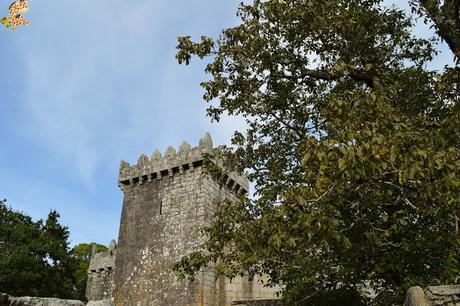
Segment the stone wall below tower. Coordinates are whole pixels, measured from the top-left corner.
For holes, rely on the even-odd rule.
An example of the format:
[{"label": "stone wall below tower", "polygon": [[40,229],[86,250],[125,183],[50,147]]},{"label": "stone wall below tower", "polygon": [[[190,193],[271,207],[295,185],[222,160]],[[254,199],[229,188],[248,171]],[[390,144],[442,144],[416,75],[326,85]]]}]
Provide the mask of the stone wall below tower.
[{"label": "stone wall below tower", "polygon": [[88,301],[95,300],[105,300],[113,298],[114,284],[115,263],[116,255],[116,244],[113,240],[108,251],[101,252],[97,252],[93,249],[92,255],[88,272],[88,278],[86,290],[86,297]]},{"label": "stone wall below tower", "polygon": [[14,297],[10,295],[4,293],[0,293],[0,305],[3,306],[82,306],[86,305],[81,301],[75,300],[69,300],[56,298],[34,297]]}]

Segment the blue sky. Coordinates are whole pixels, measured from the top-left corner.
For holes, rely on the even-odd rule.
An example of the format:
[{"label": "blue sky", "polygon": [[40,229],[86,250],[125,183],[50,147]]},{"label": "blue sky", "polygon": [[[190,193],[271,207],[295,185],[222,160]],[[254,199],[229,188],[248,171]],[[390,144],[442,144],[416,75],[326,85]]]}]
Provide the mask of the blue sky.
[{"label": "blue sky", "polygon": [[[124,1],[120,0],[86,0],[68,1],[30,0],[30,11],[26,14],[31,26],[13,31],[0,30],[0,64],[2,76],[0,80],[0,197],[6,198],[13,208],[25,212],[36,219],[45,217],[52,208],[61,213],[61,223],[69,226],[72,244],[94,241],[106,244],[117,235],[122,203],[122,194],[116,184],[120,159],[135,162],[141,153],[151,154],[155,149],[164,151],[169,144],[177,148],[184,139],[195,146],[206,131],[210,131],[216,144],[227,143],[234,130],[242,127],[242,120],[228,119],[213,125],[205,115],[206,104],[201,99],[203,91],[198,84],[206,78],[203,64],[196,60],[189,66],[179,66],[175,58],[177,36],[190,35],[198,39],[200,35],[216,36],[222,29],[239,23],[235,13],[239,1],[219,0],[149,0]],[[0,8],[5,16],[9,1],[1,0]],[[426,33],[426,28],[418,28],[419,33]],[[436,59],[444,65],[445,57]]]},{"label": "blue sky", "polygon": [[[212,124],[205,116],[206,105],[202,100],[202,90],[198,84],[206,78],[203,63],[196,61],[189,66],[179,66],[175,58],[177,36],[190,35],[197,38],[202,34],[216,36],[221,29],[237,24],[235,13],[239,1],[217,0],[175,0],[161,1],[85,0],[71,1],[29,0],[30,10],[26,15],[31,25],[12,31],[0,30],[0,64],[2,75],[0,79],[0,111],[1,117],[0,140],[0,197],[7,198],[9,205],[36,218],[44,218],[52,208],[61,213],[61,222],[70,228],[72,244],[91,241],[106,243],[117,236],[123,195],[117,186],[118,169],[121,158],[133,163],[141,153],[151,154],[157,148],[163,152],[169,144],[178,147],[183,139],[195,146],[207,130],[211,132],[215,143],[225,143],[241,122],[237,120],[225,120],[219,124]],[[0,8],[5,16],[9,2],[1,0]]]}]

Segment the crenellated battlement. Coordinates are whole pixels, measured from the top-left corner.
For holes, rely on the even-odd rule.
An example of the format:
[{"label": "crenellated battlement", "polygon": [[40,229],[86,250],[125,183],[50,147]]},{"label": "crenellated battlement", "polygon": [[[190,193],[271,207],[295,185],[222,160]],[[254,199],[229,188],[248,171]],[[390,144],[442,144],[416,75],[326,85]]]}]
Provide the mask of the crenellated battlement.
[{"label": "crenellated battlement", "polygon": [[[142,154],[134,166],[122,160],[118,183],[123,192],[123,207],[121,215],[117,252],[93,253],[89,269],[87,293],[88,299],[96,300],[113,298],[113,305],[232,305],[234,301],[260,300],[264,302],[277,297],[273,294],[279,289],[264,288],[265,278],[261,281],[240,277],[233,279],[218,279],[218,275],[211,269],[199,270],[195,283],[180,279],[170,267],[185,255],[201,250],[207,238],[202,232],[202,228],[212,224],[221,203],[239,203],[242,194],[247,194],[249,185],[248,178],[244,175],[233,173],[226,166],[225,157],[220,155],[218,149],[213,147],[211,136],[207,133],[195,147],[185,142],[175,148],[169,146],[162,154],[157,150],[150,156]],[[209,160],[212,164],[209,168],[204,164]]]},{"label": "crenellated battlement", "polygon": [[[182,174],[186,171],[195,171],[196,168],[200,168],[204,159],[205,154],[212,155],[214,151],[212,139],[209,133],[206,133],[204,137],[199,141],[198,147],[193,147],[185,141],[181,145],[177,151],[169,145],[163,154],[157,150],[149,158],[145,153],[140,156],[136,165],[131,165],[127,162],[122,160],[120,165],[119,182],[119,186],[133,186],[137,184],[142,184],[150,182],[155,179],[161,179],[165,177],[172,177],[177,174]],[[248,193],[249,185],[247,178],[231,173],[223,175],[222,179],[226,186],[238,193],[244,194]]]},{"label": "crenellated battlement", "polygon": [[117,244],[114,239],[112,240],[107,251],[98,252],[95,245],[93,246],[90,263],[88,270],[88,273],[95,273],[105,271],[112,271],[115,267],[116,252]]}]

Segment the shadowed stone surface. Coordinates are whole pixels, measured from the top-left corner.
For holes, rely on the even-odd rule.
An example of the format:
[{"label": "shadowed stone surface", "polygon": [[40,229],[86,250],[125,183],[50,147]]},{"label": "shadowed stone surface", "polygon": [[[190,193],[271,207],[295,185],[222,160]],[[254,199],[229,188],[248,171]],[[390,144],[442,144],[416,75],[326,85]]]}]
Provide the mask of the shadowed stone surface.
[{"label": "shadowed stone surface", "polygon": [[232,305],[247,306],[283,306],[281,300],[277,299],[263,299],[259,300],[255,300],[241,301],[236,301],[232,303]]}]

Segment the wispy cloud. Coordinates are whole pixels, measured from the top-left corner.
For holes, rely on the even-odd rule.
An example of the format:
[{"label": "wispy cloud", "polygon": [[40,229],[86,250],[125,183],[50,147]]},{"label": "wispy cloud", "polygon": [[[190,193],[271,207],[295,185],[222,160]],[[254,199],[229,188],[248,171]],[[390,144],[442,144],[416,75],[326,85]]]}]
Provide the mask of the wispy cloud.
[{"label": "wispy cloud", "polygon": [[[199,30],[199,10],[211,5],[211,1],[197,1],[198,5],[179,1],[168,2],[156,1],[76,1],[57,4],[53,1],[45,0],[33,4],[30,17],[31,21],[30,32],[17,39],[18,47],[21,52],[25,73],[24,92],[26,96],[27,122],[26,130],[34,130],[30,137],[50,149],[51,153],[70,161],[78,174],[91,186],[96,173],[107,163],[143,146],[154,146],[157,139],[174,141],[174,134],[181,138],[182,131],[191,130],[196,131],[208,126],[201,100],[201,91],[198,86],[199,77],[188,83],[174,58],[176,36]],[[203,77],[201,66],[197,65],[191,71]],[[224,18],[231,20],[233,12]],[[233,10],[236,5],[226,5]],[[183,74],[190,77],[190,72]]]},{"label": "wispy cloud", "polygon": [[116,185],[119,159],[136,161],[141,152],[150,153],[156,148],[165,149],[169,143],[178,146],[183,139],[195,144],[209,129],[217,143],[225,142],[241,122],[233,118],[212,126],[204,112],[206,107],[201,98],[203,92],[198,84],[206,78],[203,72],[203,63],[194,63],[188,67],[179,66],[174,58],[178,35],[217,35],[221,29],[236,23],[235,11],[238,1],[182,0],[162,1],[86,0],[59,2],[48,0],[30,1],[29,28],[0,32],[0,48],[6,52],[0,59],[0,65],[8,77],[0,79],[0,111],[8,115],[1,124],[9,131],[1,134],[8,149],[0,152],[0,177],[1,195],[11,199],[10,203],[37,217],[44,217],[51,207],[60,211],[66,224],[70,226],[74,242],[92,240],[90,227],[100,226],[97,239],[104,237],[107,241],[116,236],[121,206],[121,194]]}]

